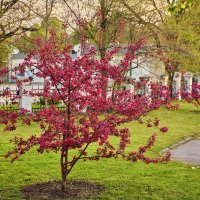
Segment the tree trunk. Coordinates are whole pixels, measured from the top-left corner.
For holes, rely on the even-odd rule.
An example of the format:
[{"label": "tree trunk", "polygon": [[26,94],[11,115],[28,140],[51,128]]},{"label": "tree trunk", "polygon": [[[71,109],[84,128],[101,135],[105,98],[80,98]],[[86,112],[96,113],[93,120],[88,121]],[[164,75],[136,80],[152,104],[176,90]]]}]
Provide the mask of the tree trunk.
[{"label": "tree trunk", "polygon": [[[45,38],[44,38],[46,43],[48,36],[48,22],[49,18],[48,13],[48,0],[46,0],[45,4],[46,2],[45,7],[46,11],[45,16]],[[49,100],[45,99],[45,108],[48,108],[48,101]]]},{"label": "tree trunk", "polygon": [[61,191],[64,192],[66,191],[66,184],[67,186],[66,181],[66,175],[64,175],[62,174],[61,188]]},{"label": "tree trunk", "polygon": [[198,98],[195,98],[197,104],[200,106],[200,102]]},{"label": "tree trunk", "polygon": [[67,170],[68,154],[68,150],[64,150],[62,149],[60,161],[61,171],[62,176],[61,185],[61,191],[64,192],[66,191],[67,183]]}]

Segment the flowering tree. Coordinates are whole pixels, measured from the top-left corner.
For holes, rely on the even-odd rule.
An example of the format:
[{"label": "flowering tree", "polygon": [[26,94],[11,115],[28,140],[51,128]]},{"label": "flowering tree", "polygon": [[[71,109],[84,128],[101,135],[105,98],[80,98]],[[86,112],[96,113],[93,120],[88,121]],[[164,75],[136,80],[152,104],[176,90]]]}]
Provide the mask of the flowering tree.
[{"label": "flowering tree", "polygon": [[[155,143],[157,134],[154,132],[145,145],[140,147],[138,151],[126,152],[126,146],[130,141],[131,134],[129,128],[121,128],[120,125],[135,120],[142,124],[146,123],[147,127],[157,127],[160,132],[164,133],[169,130],[165,127],[159,127],[159,119],[143,121],[142,117],[152,110],[159,108],[163,104],[169,103],[168,93],[161,90],[152,85],[152,93],[147,96],[140,97],[136,96],[129,90],[113,90],[112,96],[104,95],[105,85],[111,80],[117,81],[119,85],[123,82],[124,76],[123,72],[128,70],[131,60],[136,58],[135,52],[144,44],[141,42],[128,47],[123,59],[117,64],[113,64],[112,59],[120,50],[119,48],[105,52],[105,55],[103,59],[98,56],[98,52],[92,49],[76,60],[72,60],[70,53],[71,46],[65,46],[61,48],[58,44],[58,39],[52,31],[52,36],[48,42],[37,41],[38,48],[29,54],[22,64],[13,71],[22,73],[26,70],[30,70],[34,75],[45,80],[43,91],[35,93],[31,91],[22,91],[34,97],[42,97],[46,100],[57,102],[61,102],[64,106],[65,110],[61,112],[54,104],[36,113],[29,113],[25,110],[21,109],[19,113],[0,111],[0,123],[5,125],[5,130],[15,130],[16,119],[20,118],[24,124],[31,125],[32,120],[41,126],[42,134],[38,136],[32,135],[27,140],[20,137],[16,137],[12,140],[15,145],[14,149],[5,155],[6,158],[10,157],[13,162],[32,148],[36,146],[39,153],[46,151],[60,152],[60,164],[62,175],[62,183],[61,188],[63,192],[66,189],[67,177],[79,159],[88,160],[98,160],[101,158],[121,158],[133,162],[140,160],[147,163],[167,162],[171,155],[168,153],[156,158],[150,158],[145,156],[145,152],[151,148]],[[119,138],[119,144],[115,147],[110,141],[111,136]],[[98,146],[95,152],[88,151],[88,147],[95,142]],[[32,78],[21,81],[17,80],[18,87],[29,82]],[[1,75],[5,74],[6,70],[1,70]],[[9,95],[9,90],[7,93],[1,94],[2,96]],[[77,148],[79,151],[72,151]],[[32,58],[37,58],[34,62]]]}]

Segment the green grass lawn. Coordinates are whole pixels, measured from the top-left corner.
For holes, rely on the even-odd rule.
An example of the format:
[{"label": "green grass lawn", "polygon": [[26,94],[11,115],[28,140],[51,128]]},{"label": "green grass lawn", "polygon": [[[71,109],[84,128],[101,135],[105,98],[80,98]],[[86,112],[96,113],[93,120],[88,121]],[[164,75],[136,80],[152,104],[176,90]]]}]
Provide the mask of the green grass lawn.
[{"label": "green grass lawn", "polygon": [[[107,159],[98,161],[79,161],[69,176],[70,179],[80,179],[104,185],[105,189],[103,193],[92,199],[107,199],[111,200],[119,199],[124,200],[128,199],[133,200],[135,199],[140,200],[150,199],[157,200],[174,200],[178,199],[183,200],[196,200],[200,199],[200,168],[192,169],[192,165],[188,165],[175,161],[165,164],[151,164],[147,165],[141,162],[133,163],[121,160]],[[2,157],[13,145],[9,143],[9,139],[15,135],[27,136],[40,131],[36,126],[29,127],[20,125],[16,131],[12,132],[3,132],[1,127],[0,134],[0,199],[20,199],[20,188],[26,185],[52,180],[60,180],[59,155],[52,153],[39,154],[33,150],[22,156],[19,161],[12,163]],[[163,108],[157,111],[151,112],[147,118],[153,118],[158,117],[161,121],[161,125],[169,127],[169,132],[166,134],[160,134],[155,146],[150,152],[150,156],[158,156],[160,151],[164,148],[188,136],[200,136],[200,111],[192,105],[181,102],[179,111],[168,111]],[[144,144],[151,133],[155,131],[154,129],[145,127],[144,125],[140,125],[134,122],[125,125],[131,129],[132,140],[127,150],[135,149],[142,144]],[[90,151],[95,149],[91,146]]]}]

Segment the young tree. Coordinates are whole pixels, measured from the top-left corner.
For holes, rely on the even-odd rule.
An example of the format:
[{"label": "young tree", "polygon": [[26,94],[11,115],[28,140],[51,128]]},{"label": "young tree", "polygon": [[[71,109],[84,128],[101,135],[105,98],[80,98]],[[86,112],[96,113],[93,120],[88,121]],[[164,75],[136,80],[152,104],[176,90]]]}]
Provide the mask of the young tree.
[{"label": "young tree", "polygon": [[[15,69],[16,73],[29,70],[37,76],[45,79],[44,91],[35,93],[30,91],[23,90],[23,93],[28,93],[33,96],[37,96],[42,97],[47,100],[62,102],[65,106],[65,111],[60,111],[53,105],[38,112],[31,114],[22,109],[19,113],[8,113],[4,111],[0,111],[0,123],[5,125],[5,130],[15,130],[16,118],[21,117],[22,122],[30,126],[32,121],[38,123],[43,133],[39,136],[33,135],[26,139],[19,137],[13,139],[15,146],[13,150],[8,152],[5,157],[12,157],[12,161],[16,160],[32,148],[36,146],[39,153],[46,151],[60,152],[60,164],[62,176],[62,182],[61,187],[62,191],[66,191],[67,177],[68,175],[79,160],[98,160],[102,158],[121,158],[133,162],[140,160],[147,163],[167,162],[171,154],[167,153],[157,158],[150,158],[144,154],[148,150],[153,146],[156,140],[157,134],[154,132],[145,145],[140,147],[138,151],[126,152],[126,146],[130,141],[131,134],[129,129],[120,127],[123,124],[135,120],[150,127],[155,126],[160,132],[165,133],[168,129],[164,127],[159,128],[159,119],[145,121],[142,117],[152,110],[156,109],[169,102],[167,92],[160,92],[157,87],[152,87],[153,92],[146,96],[140,97],[136,96],[128,90],[123,90],[119,89],[114,91],[115,101],[110,97],[105,97],[102,93],[106,82],[107,85],[110,80],[115,80],[119,83],[123,81],[122,71],[127,71],[129,67],[129,62],[136,57],[135,52],[142,44],[130,45],[129,50],[125,53],[124,58],[118,65],[112,64],[112,57],[121,50],[119,48],[105,52],[104,58],[97,57],[95,49],[91,49],[85,54],[76,60],[72,60],[69,53],[71,48],[69,45],[62,48],[58,45],[58,40],[63,43],[62,38],[57,38],[53,32],[49,41],[45,42],[38,40],[38,46],[37,50],[31,52],[20,66]],[[111,137],[119,137],[119,146],[113,146]],[[94,143],[98,144],[95,152],[88,151],[88,147]],[[25,84],[30,80],[19,81],[17,81],[18,86]],[[9,91],[5,91],[2,96],[9,95]],[[33,61],[32,57],[37,58],[37,61]],[[1,70],[1,76],[6,72]],[[102,69],[106,72],[102,74]]]}]

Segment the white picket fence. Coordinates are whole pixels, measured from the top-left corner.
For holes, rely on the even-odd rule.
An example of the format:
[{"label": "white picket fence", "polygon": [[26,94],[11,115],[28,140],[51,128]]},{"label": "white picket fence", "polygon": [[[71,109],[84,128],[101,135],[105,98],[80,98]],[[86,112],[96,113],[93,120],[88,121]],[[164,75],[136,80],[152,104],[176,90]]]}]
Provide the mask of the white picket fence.
[{"label": "white picket fence", "polygon": [[[16,84],[2,84],[4,85],[0,85],[0,94],[2,94],[6,89],[10,90],[11,94],[13,94],[13,96],[17,96],[17,94],[20,98],[19,99],[15,99],[15,103],[18,103],[20,108],[28,109],[31,113],[32,111],[32,103],[35,103],[39,101],[39,97],[32,97],[28,94],[24,94],[20,95],[20,90],[23,91],[23,90],[35,92],[42,91],[44,87],[43,84],[31,84],[24,85],[19,89]],[[181,100],[181,96],[180,92],[183,86],[185,92],[191,93],[190,92],[192,91],[192,87],[193,75],[191,72],[187,72],[183,74],[182,75],[179,71],[174,73],[173,84],[173,93],[178,95],[175,97],[180,100]],[[151,81],[151,77],[140,77],[140,80],[145,82],[145,86],[144,84],[142,91],[141,89],[141,95],[144,95],[148,97],[151,92],[151,87],[150,85]],[[128,76],[124,83],[124,85],[125,89],[129,89],[134,94],[135,90],[134,84],[129,84],[134,80],[129,80]],[[12,99],[11,98],[3,97],[0,96],[0,106],[9,105],[13,103]],[[168,77],[164,75],[160,78],[160,84],[163,86],[167,86],[168,82]],[[196,75],[195,78],[196,83],[200,84],[200,75]],[[110,79],[108,87],[112,88],[112,85],[115,83],[111,80]],[[109,90],[107,96],[111,96],[111,90]]]}]

